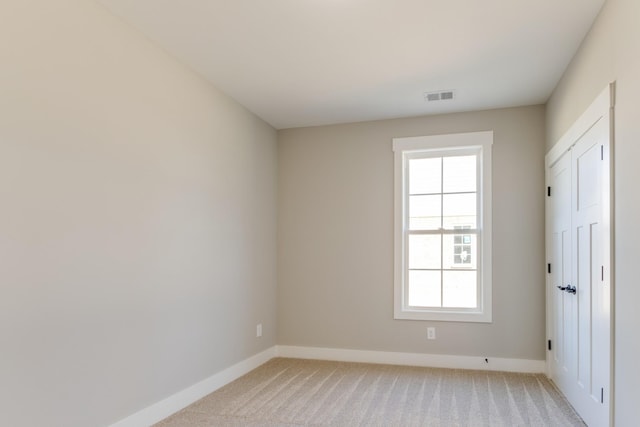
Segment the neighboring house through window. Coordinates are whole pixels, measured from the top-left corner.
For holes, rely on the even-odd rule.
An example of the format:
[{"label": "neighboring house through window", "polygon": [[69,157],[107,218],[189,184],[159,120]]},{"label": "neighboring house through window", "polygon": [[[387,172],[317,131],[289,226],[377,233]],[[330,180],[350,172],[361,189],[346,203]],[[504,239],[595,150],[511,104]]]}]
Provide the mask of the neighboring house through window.
[{"label": "neighboring house through window", "polygon": [[[472,251],[471,239],[471,235],[467,234],[455,234],[454,237],[454,242],[453,261],[454,265],[460,266],[471,265],[471,261],[473,256]],[[460,230],[471,229],[471,225],[463,225],[465,226],[456,225],[453,230]]]},{"label": "neighboring house through window", "polygon": [[401,319],[491,322],[491,147],[493,140],[493,132],[470,133],[393,139],[393,148],[395,155],[395,300],[394,318]]}]

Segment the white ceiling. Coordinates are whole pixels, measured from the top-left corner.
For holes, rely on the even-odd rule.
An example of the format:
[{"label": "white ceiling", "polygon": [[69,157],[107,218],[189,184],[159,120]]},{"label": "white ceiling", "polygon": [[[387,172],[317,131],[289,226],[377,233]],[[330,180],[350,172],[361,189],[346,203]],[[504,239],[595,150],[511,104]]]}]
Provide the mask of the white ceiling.
[{"label": "white ceiling", "polygon": [[[278,129],[284,128],[537,104],[545,103],[605,0],[98,0],[169,52],[196,70],[233,98]],[[423,92],[455,89],[456,100],[431,103],[424,102]]]}]

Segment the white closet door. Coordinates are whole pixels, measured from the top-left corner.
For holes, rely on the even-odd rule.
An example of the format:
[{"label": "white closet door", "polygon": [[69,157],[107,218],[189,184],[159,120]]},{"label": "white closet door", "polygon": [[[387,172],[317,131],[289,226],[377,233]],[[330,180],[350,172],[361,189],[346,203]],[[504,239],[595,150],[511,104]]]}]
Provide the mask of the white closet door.
[{"label": "white closet door", "polygon": [[572,201],[573,285],[577,290],[577,337],[573,338],[577,347],[575,373],[576,399],[574,405],[588,423],[594,426],[608,425],[608,398],[605,402],[605,389],[608,396],[609,380],[609,324],[608,320],[609,306],[609,287],[604,276],[605,267],[609,270],[608,259],[604,256],[603,243],[609,237],[604,235],[603,212],[608,203],[604,199],[605,193],[603,176],[605,172],[604,150],[608,145],[609,123],[601,119],[577,142],[572,151]]},{"label": "white closet door", "polygon": [[567,152],[552,166],[548,183],[552,189],[552,197],[550,205],[551,249],[552,268],[550,293],[552,301],[551,308],[553,321],[552,322],[553,350],[551,354],[552,360],[552,375],[560,388],[566,389],[571,377],[570,373],[575,357],[576,349],[572,337],[577,327],[577,318],[576,299],[573,295],[559,290],[571,284],[572,270],[571,205],[571,153]]},{"label": "white closet door", "polygon": [[592,427],[609,425],[610,361],[610,261],[609,250],[610,234],[609,215],[610,203],[608,154],[609,150],[609,115],[604,115],[570,147],[548,170],[548,181],[552,189],[548,202],[550,250],[550,257],[552,268],[548,289],[551,314],[550,338],[554,344],[551,351],[550,374],[557,385],[587,424]]}]

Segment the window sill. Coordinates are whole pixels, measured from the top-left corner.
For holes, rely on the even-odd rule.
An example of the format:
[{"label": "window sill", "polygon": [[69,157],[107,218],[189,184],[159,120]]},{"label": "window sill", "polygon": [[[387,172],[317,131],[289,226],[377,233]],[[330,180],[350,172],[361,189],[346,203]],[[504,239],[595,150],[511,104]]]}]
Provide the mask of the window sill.
[{"label": "window sill", "polygon": [[442,311],[414,310],[395,310],[394,315],[394,320],[410,320],[433,321],[463,322],[478,323],[492,323],[492,318],[491,313],[483,312],[464,312]]}]

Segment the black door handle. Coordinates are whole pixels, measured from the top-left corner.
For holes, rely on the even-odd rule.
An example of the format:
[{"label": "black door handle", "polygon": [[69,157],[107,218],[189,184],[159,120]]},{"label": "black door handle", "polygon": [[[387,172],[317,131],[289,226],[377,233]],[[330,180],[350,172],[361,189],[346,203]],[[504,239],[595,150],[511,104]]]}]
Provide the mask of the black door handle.
[{"label": "black door handle", "polygon": [[565,286],[567,287],[562,286],[558,286],[556,287],[562,291],[565,291],[571,294],[573,294],[575,295],[577,291],[577,288],[570,285]]}]

